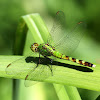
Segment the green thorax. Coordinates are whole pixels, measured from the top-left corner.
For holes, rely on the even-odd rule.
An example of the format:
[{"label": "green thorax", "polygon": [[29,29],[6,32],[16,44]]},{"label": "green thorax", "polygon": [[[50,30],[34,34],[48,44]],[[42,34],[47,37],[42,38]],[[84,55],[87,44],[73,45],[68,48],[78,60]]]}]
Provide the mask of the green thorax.
[{"label": "green thorax", "polygon": [[48,44],[40,44],[38,47],[38,52],[44,56],[52,56],[50,55],[57,57],[58,58],[62,58],[60,57],[65,55],[63,55],[57,51],[56,52],[55,48]]},{"label": "green thorax", "polygon": [[52,50],[51,46],[49,46],[46,44],[40,44],[38,47],[38,52],[44,56],[51,56],[52,54],[50,51],[51,48]]}]

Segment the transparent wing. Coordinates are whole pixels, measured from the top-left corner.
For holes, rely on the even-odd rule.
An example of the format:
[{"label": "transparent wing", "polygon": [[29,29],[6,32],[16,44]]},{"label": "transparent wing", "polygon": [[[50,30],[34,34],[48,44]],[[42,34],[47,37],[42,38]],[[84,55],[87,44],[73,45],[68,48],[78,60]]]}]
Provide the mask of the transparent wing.
[{"label": "transparent wing", "polygon": [[56,49],[57,50],[62,53],[68,55],[74,51],[72,50],[75,50],[84,34],[84,31],[81,29],[84,28],[86,26],[84,22],[80,22],[76,24],[74,28],[70,29],[72,31],[67,32],[69,31],[64,29],[67,28],[64,26],[66,26],[64,13],[62,11],[58,11],[55,18],[53,26],[50,33],[51,35],[52,36],[48,39],[49,43],[49,44],[53,45]]},{"label": "transparent wing", "polygon": [[[23,75],[21,74],[25,75],[24,74],[29,72],[30,69],[36,66],[36,62],[34,60],[36,57],[37,56],[38,56],[40,55],[32,52],[30,54],[19,59],[10,63],[6,68],[5,70],[7,74],[12,75]],[[33,58],[34,56],[33,63],[30,62],[29,64],[26,60],[26,58],[29,56],[33,56]]]},{"label": "transparent wing", "polygon": [[84,22],[80,22],[78,23],[77,23],[73,29],[68,33],[67,33],[60,39],[59,39],[58,43],[55,44],[55,46],[56,50],[57,50],[62,53],[68,55],[69,55],[76,49],[80,42],[80,41],[82,38],[85,32],[86,31],[82,29],[85,28],[86,24]]},{"label": "transparent wing", "polygon": [[65,16],[63,12],[62,11],[58,11],[56,14],[54,21],[53,26],[51,29],[50,34],[47,41],[49,44],[53,45],[57,43],[59,38],[62,38],[60,36],[63,32],[64,34],[64,29],[66,24],[65,21]]},{"label": "transparent wing", "polygon": [[[21,75],[23,76],[24,74],[25,78],[25,86],[27,87],[33,85],[37,83],[36,81],[30,81],[33,80],[39,80],[41,81],[49,77],[50,76],[52,76],[52,74],[51,70],[54,70],[50,67],[52,66],[51,63],[51,59],[47,58],[37,57],[39,56],[38,52],[36,55],[36,53],[32,53],[32,55],[30,52],[30,56],[26,56],[19,59],[9,64],[6,68],[6,73],[10,75],[14,75],[11,77],[14,77],[16,75],[20,77]],[[39,62],[39,58],[40,60],[40,64],[38,64]]]},{"label": "transparent wing", "polygon": [[[41,63],[39,64],[28,73],[25,79],[25,85],[26,87],[31,86],[37,83],[37,79],[38,80],[42,81],[46,79],[51,76],[52,76],[51,67],[52,66],[48,64],[50,64],[50,61],[47,59],[43,58],[39,59],[41,60]],[[36,80],[36,81],[32,81],[32,80]]]}]

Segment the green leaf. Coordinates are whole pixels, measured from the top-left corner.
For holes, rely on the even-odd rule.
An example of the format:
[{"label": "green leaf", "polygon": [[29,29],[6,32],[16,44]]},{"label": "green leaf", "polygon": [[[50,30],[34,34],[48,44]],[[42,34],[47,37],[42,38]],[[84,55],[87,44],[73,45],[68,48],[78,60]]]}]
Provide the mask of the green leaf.
[{"label": "green leaf", "polygon": [[[70,61],[65,60],[57,59],[58,64],[53,65],[53,67],[56,69],[53,72],[53,76],[51,76],[44,80],[38,79],[36,80],[38,81],[42,81],[51,83],[55,83],[67,85],[73,86],[77,87],[91,90],[100,91],[100,64],[96,64],[96,67],[94,68],[87,68],[86,66],[82,66],[78,64],[74,63]],[[45,25],[39,14],[31,14],[22,17],[21,25],[18,30],[22,30],[24,31],[17,31],[20,33],[19,35],[25,31],[23,30],[29,29],[28,30],[24,32],[28,32],[27,33],[26,40],[24,48],[24,55],[27,55],[30,51],[30,47],[31,43],[38,42],[38,43],[42,43],[47,40],[47,38],[49,34],[48,30]],[[26,74],[27,76],[28,70],[24,71],[25,68],[27,69],[28,67],[26,62],[24,62],[21,64],[19,61],[18,65],[20,64],[23,65],[19,68],[17,68],[17,66],[14,66],[18,69],[14,72],[21,70],[24,72],[22,73],[19,76],[18,74],[16,75],[13,74],[9,75],[6,74],[5,69],[9,63],[10,63],[16,60],[21,58],[23,56],[0,56],[0,76],[2,77],[18,79],[25,79]],[[21,46],[22,45],[18,43],[18,50]],[[20,27],[23,25],[24,22],[24,27]],[[20,42],[22,41],[20,38]],[[30,63],[29,66],[31,65]],[[34,81],[34,76],[33,79]]]},{"label": "green leaf", "polygon": [[81,100],[81,98],[76,87],[65,85],[65,86],[57,84],[54,84],[54,87],[59,98],[59,100]]},{"label": "green leaf", "polygon": [[100,92],[96,91],[87,90],[85,89],[81,89],[79,88],[78,90],[82,99],[83,100],[98,100],[96,99],[100,94]]}]

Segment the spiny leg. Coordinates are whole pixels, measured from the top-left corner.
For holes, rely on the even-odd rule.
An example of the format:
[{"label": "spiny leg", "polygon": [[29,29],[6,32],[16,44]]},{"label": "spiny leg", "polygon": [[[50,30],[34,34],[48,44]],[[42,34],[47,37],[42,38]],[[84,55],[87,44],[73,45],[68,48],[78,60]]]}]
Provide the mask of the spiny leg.
[{"label": "spiny leg", "polygon": [[50,64],[46,65],[50,68],[51,74],[53,77],[52,65],[53,59],[51,59],[46,56],[43,56],[46,58],[50,60],[51,66],[48,65]]},{"label": "spiny leg", "polygon": [[52,66],[51,64],[51,68],[48,64],[47,66],[50,68],[51,74],[53,76]]},{"label": "spiny leg", "polygon": [[51,60],[51,68],[50,68],[52,76],[53,76],[52,65],[53,59],[49,59]]}]

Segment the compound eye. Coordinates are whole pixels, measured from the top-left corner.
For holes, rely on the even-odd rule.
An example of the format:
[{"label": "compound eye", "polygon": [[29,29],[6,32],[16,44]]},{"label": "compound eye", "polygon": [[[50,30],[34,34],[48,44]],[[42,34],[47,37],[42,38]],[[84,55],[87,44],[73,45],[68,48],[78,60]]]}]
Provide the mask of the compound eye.
[{"label": "compound eye", "polygon": [[37,51],[37,48],[35,48],[35,51]]}]

